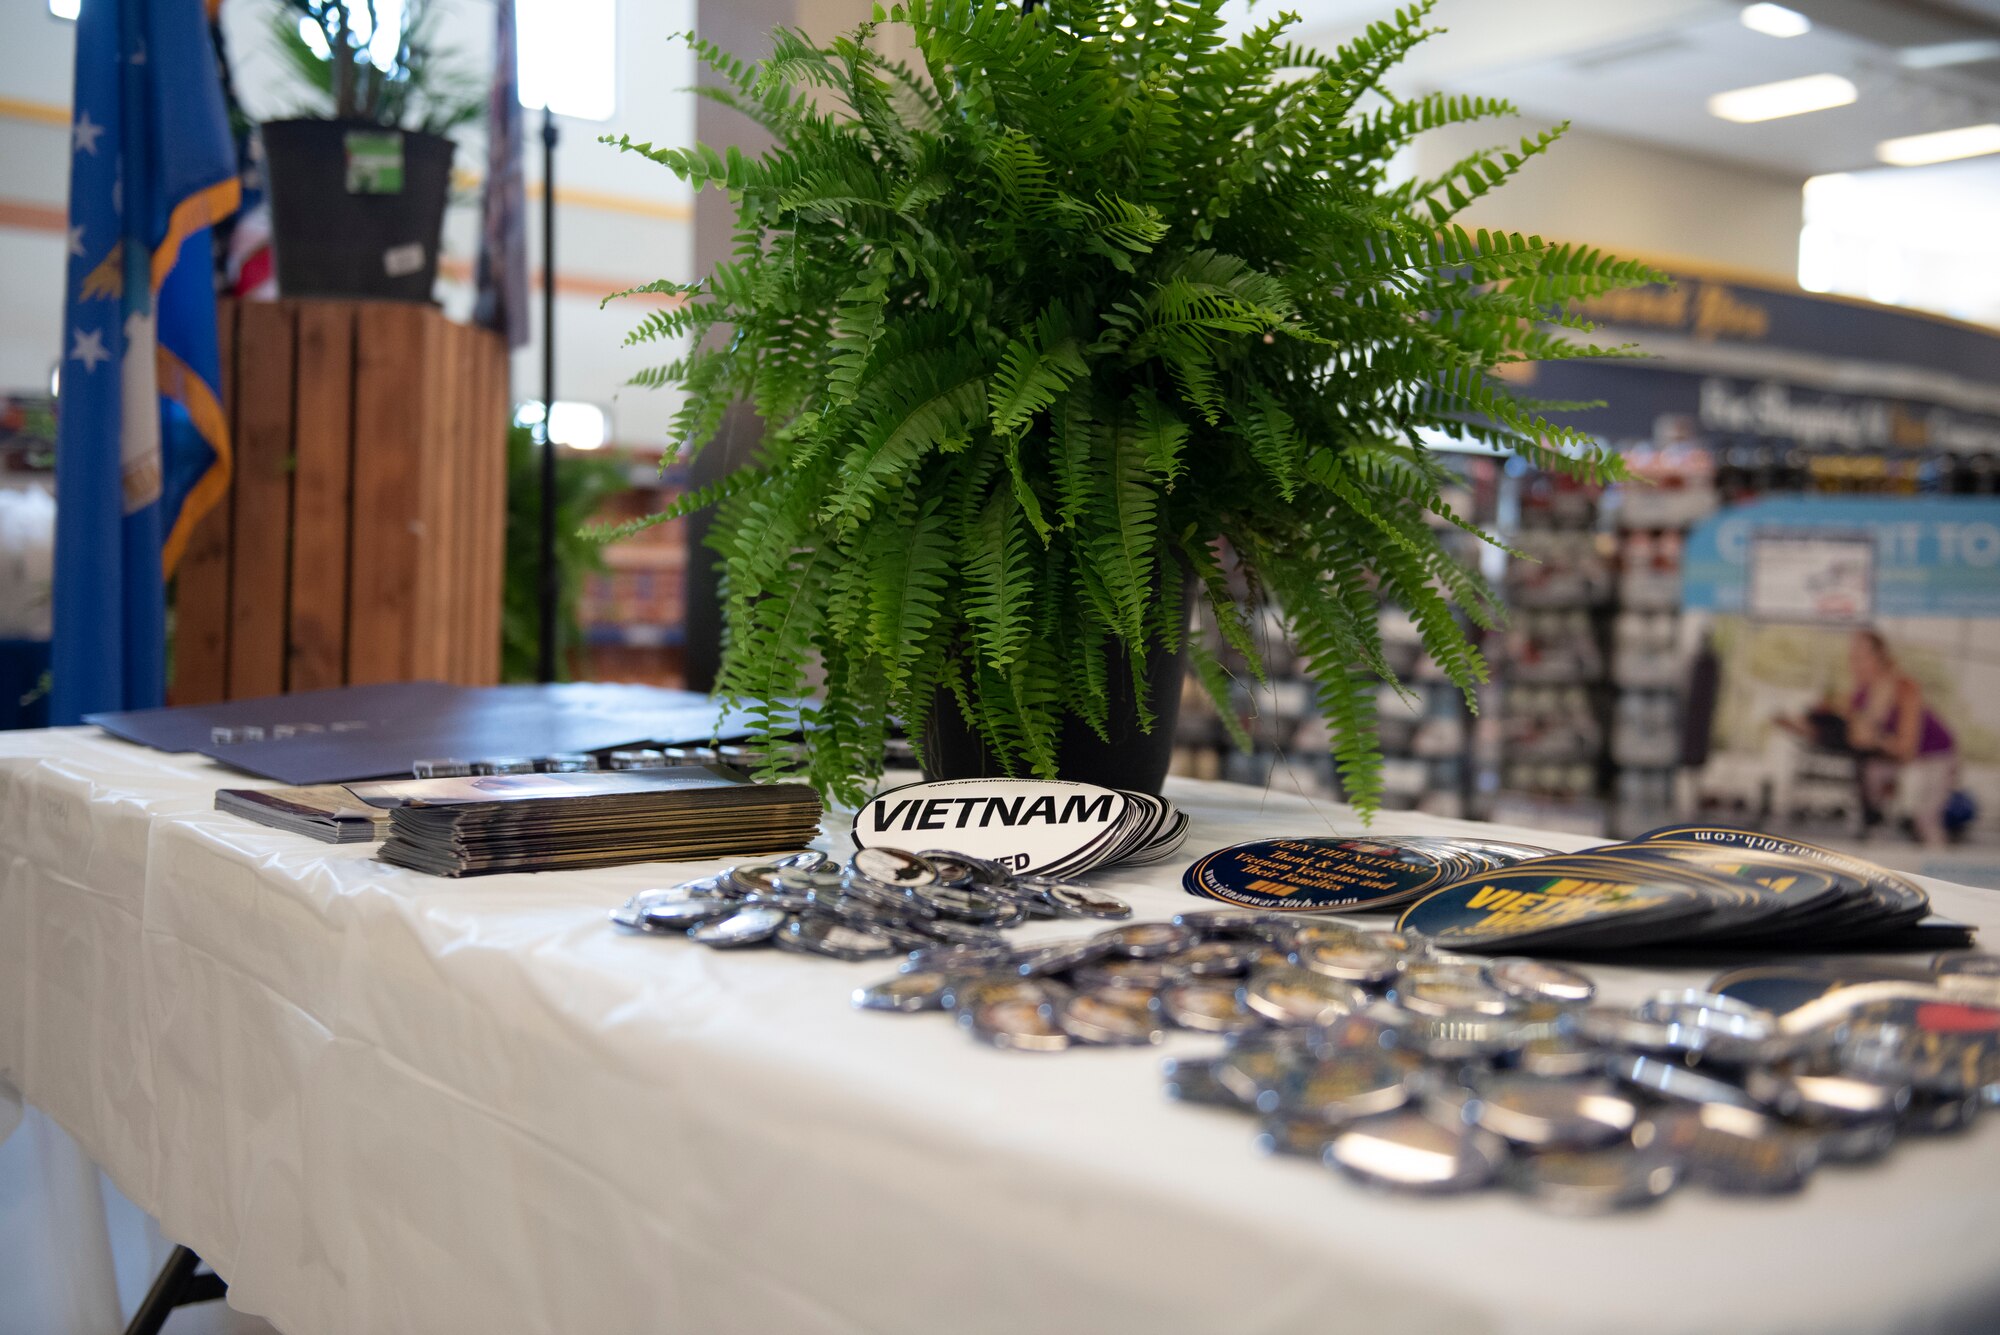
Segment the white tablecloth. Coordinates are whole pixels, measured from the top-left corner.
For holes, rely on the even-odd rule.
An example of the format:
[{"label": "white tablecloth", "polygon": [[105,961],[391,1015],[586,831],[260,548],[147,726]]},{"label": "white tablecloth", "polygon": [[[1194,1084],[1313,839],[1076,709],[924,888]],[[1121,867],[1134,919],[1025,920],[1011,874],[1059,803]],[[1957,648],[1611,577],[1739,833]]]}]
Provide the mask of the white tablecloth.
[{"label": "white tablecloth", "polygon": [[[1550,1217],[1500,1193],[1442,1201],[1375,1197],[1305,1161],[1259,1157],[1248,1120],[1163,1099],[1156,1050],[1007,1055],[973,1045],[942,1018],[854,1012],[848,994],[887,970],[770,952],[724,953],[612,931],[604,913],[633,890],[690,873],[679,867],[439,881],[211,811],[224,771],[74,730],[0,736],[0,1071],[77,1139],[124,1191],[230,1280],[232,1302],[289,1332],[994,1331],[1739,1332],[1990,1331],[2000,1326],[2000,1117],[1960,1137],[1904,1143],[1880,1166],[1823,1170],[1797,1198],[1744,1201],[1685,1191],[1647,1212],[1592,1221]],[[1151,918],[1189,906],[1177,878],[1194,854],[1250,836],[1356,828],[1340,809],[1241,787],[1176,782],[1169,791],[1194,817],[1185,858],[1105,877]],[[2000,933],[2000,896],[1932,882],[1939,909]],[[1601,969],[1608,995],[1632,997],[1668,975]],[[1457,828],[1434,818],[1392,816],[1384,831]]]}]

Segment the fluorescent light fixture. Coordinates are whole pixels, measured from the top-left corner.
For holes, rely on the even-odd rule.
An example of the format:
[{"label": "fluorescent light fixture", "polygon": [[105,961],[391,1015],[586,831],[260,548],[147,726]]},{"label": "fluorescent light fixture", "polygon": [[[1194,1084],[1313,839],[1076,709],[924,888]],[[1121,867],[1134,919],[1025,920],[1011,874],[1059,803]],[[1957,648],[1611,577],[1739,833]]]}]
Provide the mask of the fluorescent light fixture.
[{"label": "fluorescent light fixture", "polygon": [[1854,84],[1842,76],[1831,74],[1818,74],[1719,93],[1708,98],[1707,108],[1712,116],[1738,123],[1755,123],[1848,105],[1856,101],[1858,92]]},{"label": "fluorescent light fixture", "polygon": [[[576,450],[594,450],[603,447],[608,441],[608,416],[601,407],[587,402],[557,400],[549,425],[549,434],[557,444]],[[516,426],[533,427],[543,422],[543,405],[538,400],[526,400],[517,405],[513,419]]]},{"label": "fluorescent light fixture", "polygon": [[2000,58],[2000,40],[1974,39],[1904,48],[1897,53],[1898,63],[1905,68],[1922,70],[1989,61]]},{"label": "fluorescent light fixture", "polygon": [[1775,3],[1752,3],[1740,10],[1739,19],[1743,26],[1754,31],[1777,38],[1790,38],[1804,35],[1811,31],[1812,24],[1806,16],[1796,11]]},{"label": "fluorescent light fixture", "polygon": [[2000,152],[2000,123],[1984,123],[1954,129],[1889,139],[1877,144],[1876,155],[1881,162],[1895,166],[1919,166],[1991,154]]},{"label": "fluorescent light fixture", "polygon": [[547,107],[558,115],[601,121],[611,119],[617,104],[616,0],[523,0],[516,9],[519,101],[525,107]]},{"label": "fluorescent light fixture", "polygon": [[80,0],[48,0],[48,9],[51,15],[60,19],[74,20],[78,18],[80,7]]},{"label": "fluorescent light fixture", "polygon": [[609,438],[607,416],[599,406],[590,403],[557,400],[554,404],[549,423],[548,434],[555,443],[576,450],[588,451],[601,448]]}]

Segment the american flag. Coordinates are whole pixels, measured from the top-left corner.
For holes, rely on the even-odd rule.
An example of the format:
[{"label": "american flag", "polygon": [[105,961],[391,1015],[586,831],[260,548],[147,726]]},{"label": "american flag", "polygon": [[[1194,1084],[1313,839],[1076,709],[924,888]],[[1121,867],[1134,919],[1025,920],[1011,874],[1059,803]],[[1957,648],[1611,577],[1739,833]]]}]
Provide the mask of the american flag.
[{"label": "american flag", "polygon": [[487,169],[484,185],[481,243],[477,265],[476,321],[505,335],[509,348],[523,347],[529,339],[521,108],[518,93],[517,33],[514,0],[498,0],[494,56],[495,66],[488,107]]}]

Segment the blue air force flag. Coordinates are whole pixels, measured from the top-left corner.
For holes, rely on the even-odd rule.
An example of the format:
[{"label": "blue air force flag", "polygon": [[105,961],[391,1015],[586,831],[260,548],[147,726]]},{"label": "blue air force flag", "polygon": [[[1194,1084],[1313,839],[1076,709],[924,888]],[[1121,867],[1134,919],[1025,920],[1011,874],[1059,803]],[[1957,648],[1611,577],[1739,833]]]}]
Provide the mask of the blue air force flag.
[{"label": "blue air force flag", "polygon": [[77,28],[65,309],[58,417],[56,546],[51,722],[74,723],[84,712],[151,707],[164,700],[164,585],[197,522],[227,491],[231,455],[220,395],[210,224],[236,209],[240,186],[202,0],[83,0]]}]

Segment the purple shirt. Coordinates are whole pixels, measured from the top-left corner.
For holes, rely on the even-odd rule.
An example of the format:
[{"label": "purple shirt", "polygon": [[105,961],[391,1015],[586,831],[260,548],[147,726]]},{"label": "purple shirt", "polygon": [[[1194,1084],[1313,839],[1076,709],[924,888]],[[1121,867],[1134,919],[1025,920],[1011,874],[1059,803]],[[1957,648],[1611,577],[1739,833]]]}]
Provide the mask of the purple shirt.
[{"label": "purple shirt", "polygon": [[[1955,747],[1955,740],[1952,733],[1927,706],[1922,711],[1916,755],[1920,757],[1951,752]],[[1882,729],[1885,736],[1893,736],[1900,730],[1903,705],[1899,699],[1892,707]],[[1868,695],[1866,687],[1855,691],[1850,698],[1850,715],[1859,713],[1864,709]]]}]

